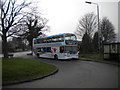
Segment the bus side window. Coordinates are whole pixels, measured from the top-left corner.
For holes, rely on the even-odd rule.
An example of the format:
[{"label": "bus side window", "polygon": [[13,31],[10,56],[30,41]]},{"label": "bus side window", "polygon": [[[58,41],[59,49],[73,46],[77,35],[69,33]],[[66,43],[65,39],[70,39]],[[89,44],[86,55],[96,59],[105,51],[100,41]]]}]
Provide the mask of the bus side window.
[{"label": "bus side window", "polygon": [[41,52],[41,48],[37,48],[37,52]]},{"label": "bus side window", "polygon": [[45,39],[44,38],[43,43],[46,43],[48,41]]},{"label": "bus side window", "polygon": [[42,38],[40,42],[43,43],[43,39]]},{"label": "bus side window", "polygon": [[51,39],[50,37],[47,41],[47,43],[51,43]]},{"label": "bus side window", "polygon": [[41,39],[37,39],[37,43],[41,43]]},{"label": "bus side window", "polygon": [[59,36],[58,41],[61,42],[62,40],[61,36],[60,38]]},{"label": "bus side window", "polygon": [[51,47],[47,47],[47,52],[51,52]]}]

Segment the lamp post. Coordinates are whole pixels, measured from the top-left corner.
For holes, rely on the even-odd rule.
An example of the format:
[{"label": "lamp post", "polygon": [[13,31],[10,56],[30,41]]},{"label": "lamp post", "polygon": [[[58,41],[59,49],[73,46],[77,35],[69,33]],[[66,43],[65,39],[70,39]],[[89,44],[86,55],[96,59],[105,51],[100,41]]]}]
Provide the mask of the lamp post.
[{"label": "lamp post", "polygon": [[101,32],[99,28],[99,5],[97,3],[85,1],[85,3],[89,4],[93,4],[97,5],[97,14],[98,26],[98,43],[99,51],[100,53],[101,45],[100,44]]}]

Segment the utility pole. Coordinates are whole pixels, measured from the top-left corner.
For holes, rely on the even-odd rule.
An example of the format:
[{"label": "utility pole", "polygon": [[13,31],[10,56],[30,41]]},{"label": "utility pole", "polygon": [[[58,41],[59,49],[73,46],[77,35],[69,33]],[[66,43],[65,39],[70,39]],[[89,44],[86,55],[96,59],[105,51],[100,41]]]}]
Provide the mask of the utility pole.
[{"label": "utility pole", "polygon": [[98,41],[99,53],[101,50],[101,38],[102,38],[101,34],[102,36],[101,31],[99,27],[99,5],[97,3],[85,1],[85,3],[89,4],[93,4],[97,5],[97,15],[98,27]]}]

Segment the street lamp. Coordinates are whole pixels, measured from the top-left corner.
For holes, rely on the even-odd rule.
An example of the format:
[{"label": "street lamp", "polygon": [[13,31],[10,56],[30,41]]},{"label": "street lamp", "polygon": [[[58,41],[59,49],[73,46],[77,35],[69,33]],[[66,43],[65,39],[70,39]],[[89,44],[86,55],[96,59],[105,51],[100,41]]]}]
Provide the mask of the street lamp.
[{"label": "street lamp", "polygon": [[101,48],[100,47],[100,38],[99,37],[101,37],[101,32],[99,28],[99,5],[98,4],[93,2],[85,1],[85,3],[89,4],[93,4],[97,5],[97,12],[98,24],[98,36],[99,36],[98,39],[99,50],[99,52]]}]

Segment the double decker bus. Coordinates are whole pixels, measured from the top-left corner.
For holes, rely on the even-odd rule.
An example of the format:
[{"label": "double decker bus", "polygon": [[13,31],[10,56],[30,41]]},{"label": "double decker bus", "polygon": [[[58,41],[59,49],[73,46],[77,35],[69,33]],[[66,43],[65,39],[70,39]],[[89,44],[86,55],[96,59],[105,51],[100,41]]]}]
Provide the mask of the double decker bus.
[{"label": "double decker bus", "polygon": [[38,57],[48,58],[59,59],[69,59],[73,58],[77,59],[78,57],[78,50],[77,43],[77,39],[75,35],[76,34],[66,33],[62,33],[64,34],[60,34],[49,36],[47,36],[39,38],[34,38],[33,41],[33,50],[34,54]]}]

